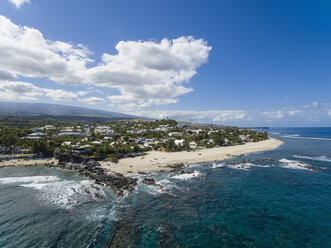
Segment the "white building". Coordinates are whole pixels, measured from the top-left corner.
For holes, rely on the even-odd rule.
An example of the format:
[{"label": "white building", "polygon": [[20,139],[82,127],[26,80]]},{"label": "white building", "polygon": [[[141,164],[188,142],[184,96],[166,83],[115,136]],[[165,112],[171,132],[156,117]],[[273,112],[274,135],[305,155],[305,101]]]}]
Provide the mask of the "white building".
[{"label": "white building", "polygon": [[95,135],[96,134],[100,133],[108,135],[112,135],[114,134],[114,130],[112,129],[110,128],[112,127],[106,126],[97,126],[94,131]]},{"label": "white building", "polygon": [[177,139],[174,141],[175,145],[179,146],[183,146],[184,144],[184,139]]},{"label": "white building", "polygon": [[181,132],[169,132],[168,135],[169,136],[171,137],[176,136],[183,136],[183,133]]},{"label": "white building", "polygon": [[192,149],[196,149],[197,147],[197,143],[195,141],[191,141],[189,144],[189,147]]},{"label": "white building", "polygon": [[46,135],[43,133],[32,133],[30,134],[25,138],[30,139],[39,140],[43,138],[40,136]]},{"label": "white building", "polygon": [[71,141],[68,141],[64,142],[60,145],[63,146],[71,146],[72,141],[71,143]]},{"label": "white building", "polygon": [[52,125],[46,125],[41,129],[46,130],[55,130],[56,128]]},{"label": "white building", "polygon": [[97,145],[101,145],[103,143],[99,141],[92,141],[91,144]]}]

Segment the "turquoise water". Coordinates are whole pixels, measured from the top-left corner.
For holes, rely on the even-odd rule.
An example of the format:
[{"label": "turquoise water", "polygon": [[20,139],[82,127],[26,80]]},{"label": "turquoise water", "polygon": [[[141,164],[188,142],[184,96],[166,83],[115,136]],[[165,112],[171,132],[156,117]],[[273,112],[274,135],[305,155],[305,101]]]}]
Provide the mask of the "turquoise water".
[{"label": "turquoise water", "polygon": [[[247,155],[222,162],[190,165],[188,169],[196,170],[194,174],[185,174],[178,177],[171,177],[167,174],[152,174],[156,181],[168,188],[170,192],[163,193],[150,186],[139,183],[136,191],[131,195],[117,200],[111,191],[100,187],[96,189],[93,183],[70,172],[46,168],[5,168],[0,170],[0,247],[102,247],[111,233],[119,247],[331,247],[331,128],[286,128],[269,130],[271,135],[284,140],[285,144],[276,150]],[[96,192],[102,195],[103,199],[95,197]],[[249,159],[249,163],[239,163],[244,159]],[[205,173],[205,177],[192,176]]]}]

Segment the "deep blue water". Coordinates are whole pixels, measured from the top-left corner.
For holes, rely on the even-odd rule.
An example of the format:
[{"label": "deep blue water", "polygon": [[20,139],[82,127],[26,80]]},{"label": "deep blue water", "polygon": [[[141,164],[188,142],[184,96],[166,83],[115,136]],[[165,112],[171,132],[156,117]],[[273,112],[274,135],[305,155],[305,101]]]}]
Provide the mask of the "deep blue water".
[{"label": "deep blue water", "polygon": [[[169,189],[169,192],[163,193],[150,186],[139,183],[137,190],[131,195],[117,200],[109,190],[98,187],[73,173],[49,168],[5,168],[0,170],[0,247],[102,247],[111,233],[115,241],[123,247],[276,247],[331,247],[331,128],[277,128],[268,130],[270,135],[284,140],[285,144],[276,150],[242,156],[226,161],[189,165],[189,169],[195,170],[195,175],[205,173],[206,177],[193,177],[190,173],[176,178],[164,173],[152,175],[155,179]],[[98,200],[95,196],[96,191],[103,196],[105,200]],[[249,163],[241,163],[243,159],[248,159]]]}]

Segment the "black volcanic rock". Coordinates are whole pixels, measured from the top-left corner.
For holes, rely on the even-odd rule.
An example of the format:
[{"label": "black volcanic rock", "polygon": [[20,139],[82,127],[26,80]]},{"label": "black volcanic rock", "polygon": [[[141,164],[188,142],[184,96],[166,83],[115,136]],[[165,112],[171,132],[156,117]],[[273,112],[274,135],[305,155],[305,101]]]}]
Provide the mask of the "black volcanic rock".
[{"label": "black volcanic rock", "polygon": [[[123,196],[126,192],[131,193],[134,189],[137,184],[137,179],[126,177],[119,173],[115,173],[111,175],[107,173],[101,166],[99,162],[91,159],[87,160],[70,152],[59,153],[56,149],[54,157],[59,161],[58,167],[65,169],[78,171],[80,174],[93,180],[98,184],[108,187],[115,191],[118,196]],[[55,165],[50,165],[48,166],[52,167]]]}]

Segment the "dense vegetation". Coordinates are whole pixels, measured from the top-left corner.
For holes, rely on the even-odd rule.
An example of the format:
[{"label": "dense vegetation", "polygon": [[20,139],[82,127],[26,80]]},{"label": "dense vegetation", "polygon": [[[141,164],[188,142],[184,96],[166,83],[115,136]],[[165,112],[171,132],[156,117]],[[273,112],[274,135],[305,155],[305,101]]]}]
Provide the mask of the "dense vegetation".
[{"label": "dense vegetation", "polygon": [[[136,156],[149,150],[174,151],[190,150],[200,148],[210,148],[218,146],[226,146],[240,144],[247,142],[255,142],[269,138],[266,132],[257,132],[247,129],[240,129],[233,127],[214,126],[183,123],[178,123],[173,120],[139,121],[110,121],[101,123],[89,122],[61,121],[48,119],[44,120],[30,120],[15,118],[2,118],[0,123],[0,145],[3,149],[2,153],[9,154],[19,154],[23,149],[28,150],[30,154],[41,155],[48,157],[53,156],[54,152],[60,153],[67,152],[75,152],[81,156],[92,157],[101,157],[111,159],[117,159],[129,156]],[[32,133],[35,132],[36,127],[42,130],[39,139],[31,139],[27,137]],[[112,133],[95,132],[96,126],[105,126],[110,129]],[[69,128],[78,135],[59,135],[63,128]],[[49,129],[41,128],[47,125],[52,125],[54,128]],[[88,131],[82,129],[86,124],[89,128]]]}]

